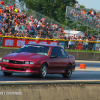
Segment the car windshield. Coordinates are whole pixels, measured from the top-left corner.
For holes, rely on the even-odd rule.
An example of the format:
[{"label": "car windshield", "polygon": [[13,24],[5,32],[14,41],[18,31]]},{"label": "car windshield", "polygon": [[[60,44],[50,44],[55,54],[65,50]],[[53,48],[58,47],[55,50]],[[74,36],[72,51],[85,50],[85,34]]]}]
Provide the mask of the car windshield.
[{"label": "car windshield", "polygon": [[16,51],[18,52],[16,53],[25,52],[35,53],[43,55],[48,55],[49,46],[48,48],[48,46],[44,46],[34,45],[25,45]]}]

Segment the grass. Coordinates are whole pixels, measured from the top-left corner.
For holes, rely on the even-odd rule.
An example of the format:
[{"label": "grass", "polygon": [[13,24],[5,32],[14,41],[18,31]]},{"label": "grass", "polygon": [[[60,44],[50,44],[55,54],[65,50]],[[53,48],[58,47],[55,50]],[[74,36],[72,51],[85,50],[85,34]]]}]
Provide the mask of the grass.
[{"label": "grass", "polygon": [[9,49],[18,49],[20,48],[10,47],[4,47],[0,46],[0,48],[2,48],[6,49],[4,48]]},{"label": "grass", "polygon": [[100,51],[96,51],[86,50],[71,50],[65,49],[65,51],[78,52],[83,52],[96,53],[100,53]]},{"label": "grass", "polygon": [[[83,52],[96,53],[100,53],[100,51],[96,51],[86,50],[71,50],[65,49],[65,51],[76,52]],[[4,47],[0,46],[0,48],[2,48],[6,49],[4,48],[9,49],[18,49],[20,48],[10,47]]]}]

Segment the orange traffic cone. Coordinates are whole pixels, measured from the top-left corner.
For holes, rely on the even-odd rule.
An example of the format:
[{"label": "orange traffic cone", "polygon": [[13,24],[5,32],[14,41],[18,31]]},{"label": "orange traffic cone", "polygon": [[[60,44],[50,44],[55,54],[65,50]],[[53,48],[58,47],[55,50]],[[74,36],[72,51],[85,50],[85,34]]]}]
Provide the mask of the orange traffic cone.
[{"label": "orange traffic cone", "polygon": [[80,64],[80,68],[83,69],[87,68],[86,67],[86,64]]}]

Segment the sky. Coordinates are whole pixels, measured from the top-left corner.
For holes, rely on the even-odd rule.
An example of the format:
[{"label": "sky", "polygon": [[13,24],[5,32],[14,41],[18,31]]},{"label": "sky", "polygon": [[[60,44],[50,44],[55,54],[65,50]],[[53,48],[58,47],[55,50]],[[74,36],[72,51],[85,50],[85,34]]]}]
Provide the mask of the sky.
[{"label": "sky", "polygon": [[98,11],[99,10],[100,12],[100,0],[77,0],[75,1],[79,1],[77,2],[81,5],[84,5],[86,9],[87,8],[91,8],[90,9],[92,8]]}]

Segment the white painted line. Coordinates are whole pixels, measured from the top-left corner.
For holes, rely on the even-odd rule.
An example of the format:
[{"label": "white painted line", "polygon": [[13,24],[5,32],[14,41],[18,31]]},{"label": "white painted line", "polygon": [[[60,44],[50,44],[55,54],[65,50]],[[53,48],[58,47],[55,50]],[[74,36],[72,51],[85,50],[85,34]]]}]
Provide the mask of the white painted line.
[{"label": "white painted line", "polygon": [[88,63],[100,63],[100,61],[92,61],[80,60],[75,60],[75,62],[79,62]]}]

